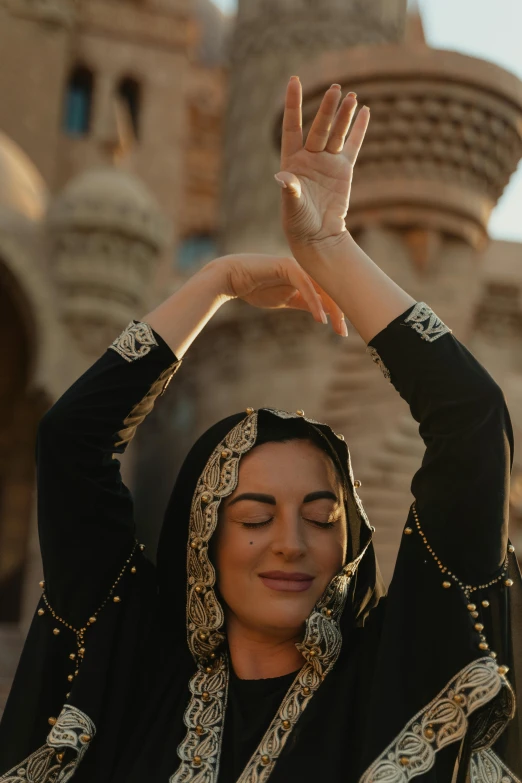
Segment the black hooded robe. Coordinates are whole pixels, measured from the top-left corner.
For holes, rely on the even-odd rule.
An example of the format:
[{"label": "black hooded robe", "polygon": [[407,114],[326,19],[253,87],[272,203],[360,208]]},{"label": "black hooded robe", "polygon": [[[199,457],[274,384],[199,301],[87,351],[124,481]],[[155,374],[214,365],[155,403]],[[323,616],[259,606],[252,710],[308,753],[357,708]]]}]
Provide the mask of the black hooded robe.
[{"label": "black hooded robe", "polygon": [[[388,596],[383,597],[370,532],[355,491],[346,447],[328,427],[302,419],[302,425],[322,434],[343,465],[351,495],[351,560],[357,563],[341,619],[342,646],[331,670],[293,724],[281,750],[261,757],[248,781],[328,781],[405,783],[412,779],[430,783],[516,783],[522,779],[522,733],[513,695],[522,677],[520,635],[522,592],[519,568],[507,532],[512,433],[502,392],[492,379],[425,304],[419,303],[395,320],[370,342],[370,354],[409,405],[427,449],[411,487],[416,500],[409,514]],[[187,521],[198,480],[213,451],[233,427],[242,426],[244,412],[219,422],[198,440],[181,469],[167,510],[155,569],[136,542],[131,496],[122,482],[117,459],[180,365],[163,339],[146,325],[134,321],[106,352],[53,406],[40,423],[37,446],[39,527],[45,582],[0,728],[0,782],[8,783],[159,783],[214,783],[205,758],[205,736],[182,775],[177,749],[188,733],[183,718],[196,665],[187,645]],[[219,783],[234,783],[261,740],[294,676],[242,682],[231,672]],[[282,412],[256,412],[259,429]]]}]

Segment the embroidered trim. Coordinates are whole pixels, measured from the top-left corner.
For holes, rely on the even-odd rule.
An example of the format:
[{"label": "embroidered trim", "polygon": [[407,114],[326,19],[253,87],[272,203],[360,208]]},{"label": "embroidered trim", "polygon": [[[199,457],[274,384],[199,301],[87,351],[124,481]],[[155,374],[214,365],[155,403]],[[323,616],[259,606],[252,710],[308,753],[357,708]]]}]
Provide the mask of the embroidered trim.
[{"label": "embroidered trim", "polygon": [[447,333],[451,333],[453,331],[444,324],[427,304],[423,302],[418,302],[412,311],[403,322],[410,325],[425,341],[433,342]]},{"label": "embroidered trim", "polygon": [[181,365],[181,360],[175,362],[163,371],[158,378],[152,385],[143,399],[133,407],[129,414],[124,420],[123,427],[117,434],[119,439],[114,445],[115,448],[128,444],[134,437],[137,429],[152,410],[158,397],[164,394],[174,375]]},{"label": "embroidered trim", "polygon": [[382,372],[385,379],[391,383],[391,376],[390,372],[383,362],[379,354],[375,348],[371,346],[367,346],[366,351],[369,355],[374,363],[379,367]]},{"label": "embroidered trim", "polygon": [[[199,667],[189,684],[191,697],[183,718],[188,732],[177,750],[181,764],[168,783],[216,783],[218,777],[224,719],[228,689],[229,664],[227,654],[218,651],[225,638],[223,633],[224,615],[214,591],[215,572],[208,554],[208,545],[217,525],[219,504],[237,488],[240,458],[254,446],[257,438],[258,413],[249,408],[246,417],[235,426],[213,451],[196,486],[191,507],[187,561],[188,584],[187,597],[187,623],[188,645]],[[304,640],[297,646],[306,661],[286,695],[269,728],[239,779],[238,783],[266,781],[295,724],[317,689],[336,661],[341,649],[342,639],[339,623],[346,600],[350,581],[370,543],[356,559],[335,576],[307,620]],[[294,414],[272,409],[265,409],[282,418],[305,417],[301,412]],[[353,488],[353,475],[349,453],[347,449],[348,466]],[[362,507],[354,491],[356,502]],[[321,424],[307,418],[310,423]]]},{"label": "embroidered trim", "polygon": [[146,323],[133,320],[129,324],[114,341],[108,348],[115,351],[127,361],[131,362],[141,358],[148,354],[153,347],[158,347],[152,328]]},{"label": "embroidered trim", "polygon": [[[0,777],[1,783],[65,783],[72,778],[86,752],[89,745],[96,732],[95,726],[89,717],[77,708],[70,705],[65,705],[47,738],[46,745],[42,746],[22,762]],[[75,752],[75,757],[62,766],[64,755],[68,750]]]},{"label": "embroidered trim", "polygon": [[446,746],[463,738],[468,728],[468,717],[487,703],[499,693],[502,687],[511,688],[494,660],[487,658],[482,658],[473,662],[460,671],[432,701],[408,722],[400,734],[383,752],[361,777],[359,783],[375,783],[380,780],[385,780],[389,783],[404,783],[417,776],[424,774],[434,766],[437,752]]},{"label": "embroidered trim", "polygon": [[471,783],[522,783],[522,781],[511,772],[493,750],[489,749],[472,754],[470,765],[470,779]]}]

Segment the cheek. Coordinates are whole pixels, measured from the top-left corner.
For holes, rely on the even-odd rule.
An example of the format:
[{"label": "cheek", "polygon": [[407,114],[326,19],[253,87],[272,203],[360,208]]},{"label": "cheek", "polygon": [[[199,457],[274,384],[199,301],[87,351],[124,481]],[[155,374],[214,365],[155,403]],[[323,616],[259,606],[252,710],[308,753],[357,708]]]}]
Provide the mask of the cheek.
[{"label": "cheek", "polygon": [[229,585],[240,580],[247,579],[255,566],[262,550],[262,545],[258,536],[249,535],[249,531],[238,529],[225,524],[218,532],[215,545],[213,558],[217,571],[218,586],[222,589],[224,585]]}]

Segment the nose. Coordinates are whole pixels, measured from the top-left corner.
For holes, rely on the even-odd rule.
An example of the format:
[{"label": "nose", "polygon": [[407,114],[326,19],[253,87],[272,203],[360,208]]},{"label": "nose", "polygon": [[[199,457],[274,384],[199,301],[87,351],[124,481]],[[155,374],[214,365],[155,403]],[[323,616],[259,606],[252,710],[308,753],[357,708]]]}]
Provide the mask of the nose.
[{"label": "nose", "polygon": [[285,560],[292,561],[303,557],[307,550],[307,546],[304,532],[303,523],[299,514],[294,511],[287,510],[280,515],[276,520],[272,528],[274,535],[271,548],[273,553],[280,556],[283,556]]}]

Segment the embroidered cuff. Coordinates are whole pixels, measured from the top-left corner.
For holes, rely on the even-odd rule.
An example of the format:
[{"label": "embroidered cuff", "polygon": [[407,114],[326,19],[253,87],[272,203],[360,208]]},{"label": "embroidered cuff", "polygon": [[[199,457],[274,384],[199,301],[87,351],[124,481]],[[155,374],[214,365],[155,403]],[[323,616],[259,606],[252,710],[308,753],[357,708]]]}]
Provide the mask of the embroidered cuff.
[{"label": "embroidered cuff", "polygon": [[141,358],[148,354],[152,348],[158,347],[158,343],[155,337],[152,329],[148,324],[134,320],[130,322],[126,328],[109,347],[111,349],[115,351],[127,361],[131,362]]},{"label": "embroidered cuff", "polygon": [[423,302],[418,302],[410,313],[404,320],[404,324],[407,324],[418,333],[420,334],[422,339],[431,342],[433,342],[445,334],[453,331],[443,323],[428,305]]}]

